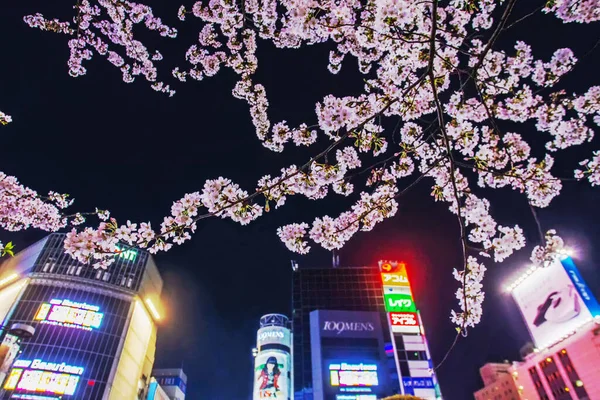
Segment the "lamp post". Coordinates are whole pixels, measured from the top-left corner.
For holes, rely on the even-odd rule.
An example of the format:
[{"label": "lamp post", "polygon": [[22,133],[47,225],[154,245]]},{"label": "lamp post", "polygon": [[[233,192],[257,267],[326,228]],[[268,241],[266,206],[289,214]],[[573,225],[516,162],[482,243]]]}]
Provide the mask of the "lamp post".
[{"label": "lamp post", "polygon": [[0,326],[0,385],[0,398],[5,392],[3,388],[5,379],[13,364],[20,350],[20,340],[29,339],[35,334],[35,328],[31,325],[20,323],[13,323],[8,329],[4,326]]}]

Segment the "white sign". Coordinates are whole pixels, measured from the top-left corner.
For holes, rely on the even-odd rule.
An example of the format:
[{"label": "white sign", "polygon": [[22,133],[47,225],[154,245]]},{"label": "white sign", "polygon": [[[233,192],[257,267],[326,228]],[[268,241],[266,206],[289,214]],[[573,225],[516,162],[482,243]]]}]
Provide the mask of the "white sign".
[{"label": "white sign", "polygon": [[267,344],[279,344],[291,347],[291,337],[290,330],[284,327],[274,326],[270,326],[259,329],[257,333],[257,348],[263,346]]},{"label": "white sign", "polygon": [[549,267],[536,269],[529,277],[512,290],[512,294],[525,320],[526,324],[537,347],[544,348],[554,343],[562,337],[575,330],[593,317],[566,271],[559,261],[555,261]]},{"label": "white sign", "polygon": [[373,323],[369,322],[355,322],[333,321],[324,321],[323,331],[336,331],[338,335],[345,331],[360,332],[365,332],[363,331],[371,332],[375,330]]}]

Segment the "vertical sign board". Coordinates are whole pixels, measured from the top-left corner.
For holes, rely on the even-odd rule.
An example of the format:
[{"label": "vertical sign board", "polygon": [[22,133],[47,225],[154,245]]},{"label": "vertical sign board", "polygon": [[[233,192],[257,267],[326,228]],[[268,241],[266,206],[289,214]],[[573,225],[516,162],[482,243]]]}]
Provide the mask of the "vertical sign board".
[{"label": "vertical sign board", "polygon": [[[397,363],[399,363],[396,346],[396,341],[404,341],[404,334],[412,335],[417,334],[423,337],[423,343],[426,343],[422,327],[418,313],[410,288],[410,283],[408,278],[405,264],[393,261],[380,261],[379,263],[383,287],[383,294],[385,309],[388,315],[388,321],[393,338],[394,351]],[[405,376],[400,376],[403,388],[403,393],[413,395],[419,393],[426,396],[435,389],[439,394],[439,387],[436,382],[434,375],[429,378]],[[398,374],[401,366],[397,365]],[[440,395],[435,398],[441,398]],[[430,364],[432,360],[428,360]]]},{"label": "vertical sign board", "polygon": [[568,258],[561,262],[556,260],[547,267],[537,269],[526,279],[512,290],[512,295],[521,312],[532,337],[537,347],[544,348],[554,343],[567,334],[575,330],[591,319],[600,315],[600,306],[588,287],[583,280],[572,260]]}]

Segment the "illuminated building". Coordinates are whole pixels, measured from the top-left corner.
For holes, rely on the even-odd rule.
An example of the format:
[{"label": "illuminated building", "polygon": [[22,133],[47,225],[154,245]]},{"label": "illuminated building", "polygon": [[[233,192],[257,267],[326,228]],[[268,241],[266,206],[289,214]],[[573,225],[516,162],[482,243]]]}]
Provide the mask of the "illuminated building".
[{"label": "illuminated building", "polygon": [[[294,268],[292,281],[293,291],[292,305],[293,311],[293,352],[294,374],[294,388],[296,400],[313,400],[313,370],[312,366],[310,318],[311,312],[319,310],[357,311],[377,313],[379,317],[381,327],[386,326],[387,322],[383,302],[382,283],[380,273],[376,266],[364,267]],[[392,386],[396,386],[398,390],[390,394],[400,393],[398,377],[396,367],[392,366],[387,372]],[[391,349],[390,333],[388,329],[382,329],[384,345]],[[392,353],[386,351],[386,357],[394,358]]]},{"label": "illuminated building", "polygon": [[480,374],[484,383],[484,388],[474,393],[475,400],[487,400],[491,399],[502,400],[518,400],[521,398],[515,381],[513,377],[510,363],[487,363],[480,370]]},{"label": "illuminated building", "polygon": [[584,281],[571,258],[564,255],[560,261],[556,260],[543,268],[531,267],[508,287],[524,319],[536,347],[519,362],[512,363],[511,374],[522,399],[554,399],[559,400],[600,398],[600,306],[590,289]]},{"label": "illuminated building", "polygon": [[[181,368],[175,368],[171,369],[154,369],[151,376],[156,379],[157,384],[164,390],[169,400],[184,400],[185,398],[187,382],[187,376]],[[152,400],[149,396],[148,400]]]},{"label": "illuminated building", "polygon": [[150,382],[148,389],[147,400],[170,400],[172,399],[154,377],[151,377]]},{"label": "illuminated building", "polygon": [[310,326],[313,390],[312,394],[314,399],[329,400],[377,400],[394,392],[388,370],[395,367],[393,359],[386,356],[383,333],[387,326],[383,327],[379,312],[316,310],[310,313]]},{"label": "illuminated building", "polygon": [[160,318],[160,299],[162,281],[152,257],[145,251],[125,248],[107,270],[97,269],[77,262],[64,253],[63,242],[66,235],[52,234],[9,259],[0,267],[0,325],[27,324],[35,327],[35,336],[21,343],[19,355],[7,367],[7,376],[0,384],[0,399],[63,399],[102,400],[145,399],[154,360],[156,337],[156,319]]},{"label": "illuminated building", "polygon": [[414,300],[407,272],[407,267],[404,263],[395,261],[379,261],[380,266],[384,308],[387,313],[387,321],[391,334],[394,359],[401,378],[402,393],[429,400],[442,398],[437,378],[433,370],[433,366],[422,321]]},{"label": "illuminated building", "polygon": [[274,398],[286,400],[290,400],[292,392],[291,334],[288,317],[280,314],[267,314],[260,318],[260,327],[257,333],[256,351],[254,353],[253,394],[252,399],[257,400]]}]

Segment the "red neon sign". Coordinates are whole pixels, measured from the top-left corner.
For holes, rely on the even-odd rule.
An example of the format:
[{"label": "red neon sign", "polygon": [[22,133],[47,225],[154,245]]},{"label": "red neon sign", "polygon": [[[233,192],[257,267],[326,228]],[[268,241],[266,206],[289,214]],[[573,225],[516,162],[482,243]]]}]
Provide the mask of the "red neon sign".
[{"label": "red neon sign", "polygon": [[419,326],[419,322],[418,318],[417,313],[411,312],[392,312],[389,313],[392,326]]}]

